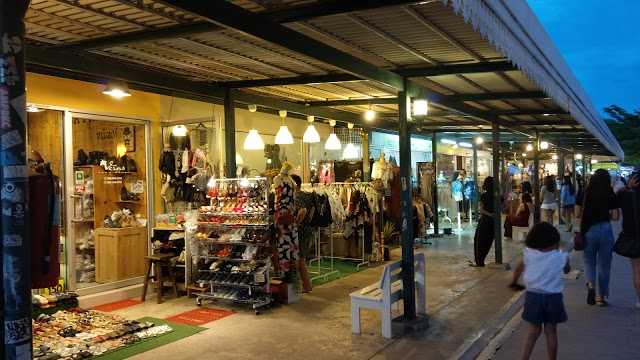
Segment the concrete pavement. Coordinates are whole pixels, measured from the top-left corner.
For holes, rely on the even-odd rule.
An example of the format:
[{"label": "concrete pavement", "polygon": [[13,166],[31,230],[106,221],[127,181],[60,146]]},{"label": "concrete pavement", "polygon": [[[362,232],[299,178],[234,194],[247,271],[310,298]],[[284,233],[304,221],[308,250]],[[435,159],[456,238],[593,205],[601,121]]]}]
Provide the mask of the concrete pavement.
[{"label": "concrete pavement", "polygon": [[[558,328],[559,338],[559,359],[566,360],[612,359],[621,360],[633,360],[640,359],[640,311],[633,308],[636,298],[633,287],[630,263],[628,259],[614,255],[611,280],[611,295],[608,307],[603,308],[586,305],[586,293],[584,275],[567,281],[564,295],[569,321]],[[519,312],[490,346],[481,355],[478,359],[511,360],[520,358],[527,324],[520,320],[521,312]],[[532,359],[546,359],[546,343],[542,335],[536,345]],[[583,270],[582,253],[575,253],[572,257],[572,267]]]}]

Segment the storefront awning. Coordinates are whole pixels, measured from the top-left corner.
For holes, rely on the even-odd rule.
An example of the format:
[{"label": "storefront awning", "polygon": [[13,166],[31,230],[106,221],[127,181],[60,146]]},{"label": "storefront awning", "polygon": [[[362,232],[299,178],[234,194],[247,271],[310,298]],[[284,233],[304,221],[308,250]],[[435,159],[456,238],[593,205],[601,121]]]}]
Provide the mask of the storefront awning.
[{"label": "storefront awning", "polygon": [[[357,123],[365,127],[396,128],[397,116],[396,96],[404,78],[431,100],[430,115],[415,121],[413,131],[418,133],[449,129],[475,131],[488,129],[491,120],[518,134],[540,135],[566,148],[623,157],[623,152],[524,0],[506,2],[489,0],[449,1],[298,1],[250,0],[204,3],[197,1],[150,1],[98,0],[90,3],[67,0],[32,1],[26,20],[29,49],[27,59],[29,71],[103,82],[112,78],[129,81],[132,87],[165,94],[209,100],[219,99],[225,86],[237,89],[236,104],[257,104],[274,108],[285,108],[291,112]],[[378,120],[369,124],[362,120],[362,113],[370,108],[378,112]]]}]

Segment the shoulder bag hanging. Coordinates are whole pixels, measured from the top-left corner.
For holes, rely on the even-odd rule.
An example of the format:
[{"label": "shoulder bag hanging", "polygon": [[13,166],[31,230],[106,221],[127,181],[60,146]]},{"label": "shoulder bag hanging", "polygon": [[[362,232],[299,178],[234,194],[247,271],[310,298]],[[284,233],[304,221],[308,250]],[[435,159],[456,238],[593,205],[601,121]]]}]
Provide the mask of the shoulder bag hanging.
[{"label": "shoulder bag hanging", "polygon": [[640,236],[639,226],[640,219],[638,211],[639,207],[638,204],[638,196],[637,191],[634,190],[630,192],[633,199],[633,204],[635,233],[634,235],[624,233],[624,231],[620,234],[614,246],[614,251],[619,255],[630,258],[636,258],[640,257],[640,239],[637,237]]}]

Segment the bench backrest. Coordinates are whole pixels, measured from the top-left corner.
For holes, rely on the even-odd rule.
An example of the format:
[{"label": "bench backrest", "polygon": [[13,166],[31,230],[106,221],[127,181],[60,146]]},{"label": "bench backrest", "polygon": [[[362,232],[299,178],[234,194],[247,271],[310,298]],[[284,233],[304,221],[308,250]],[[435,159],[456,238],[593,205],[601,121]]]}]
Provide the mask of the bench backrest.
[{"label": "bench backrest", "polygon": [[[399,260],[386,265],[385,266],[380,279],[379,288],[384,292],[384,299],[390,299],[391,284],[402,279],[402,262]],[[415,282],[424,287],[425,283],[425,254],[421,252],[414,255],[414,272]]]}]

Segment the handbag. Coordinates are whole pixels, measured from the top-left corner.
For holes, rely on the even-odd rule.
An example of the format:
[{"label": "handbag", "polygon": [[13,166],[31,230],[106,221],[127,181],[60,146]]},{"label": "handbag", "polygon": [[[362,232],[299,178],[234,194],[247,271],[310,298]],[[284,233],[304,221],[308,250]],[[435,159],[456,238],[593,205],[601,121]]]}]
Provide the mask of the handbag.
[{"label": "handbag", "polygon": [[640,235],[639,228],[639,220],[640,222],[638,211],[638,197],[636,191],[632,191],[631,193],[633,197],[634,220],[635,230],[635,236],[632,236],[623,232],[619,236],[614,246],[614,251],[619,255],[630,258],[636,258],[640,257],[640,240],[636,238]]}]

